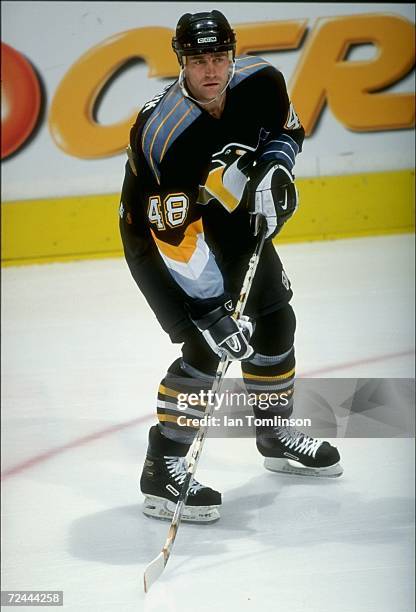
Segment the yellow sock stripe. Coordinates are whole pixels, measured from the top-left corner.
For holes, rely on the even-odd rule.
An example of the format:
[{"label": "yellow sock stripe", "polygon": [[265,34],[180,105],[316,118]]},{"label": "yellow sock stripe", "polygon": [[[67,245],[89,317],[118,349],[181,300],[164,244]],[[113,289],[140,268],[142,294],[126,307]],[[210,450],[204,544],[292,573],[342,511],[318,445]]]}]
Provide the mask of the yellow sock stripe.
[{"label": "yellow sock stripe", "polygon": [[264,376],[251,374],[243,372],[243,379],[266,381],[280,380],[287,379],[293,376],[295,372],[295,368],[292,368],[291,370],[285,373],[279,375],[271,376]]},{"label": "yellow sock stripe", "polygon": [[[177,399],[180,394],[183,394],[188,397],[188,396],[198,392],[187,392],[177,391],[169,388],[161,384],[160,383],[158,392],[163,395]],[[197,409],[205,410],[208,402],[201,402],[201,401],[197,404],[191,404],[190,407],[194,409],[199,410]]]},{"label": "yellow sock stripe", "polygon": [[160,384],[159,387],[159,393],[160,393],[167,396],[177,398],[178,396],[181,392],[174,390],[164,386],[165,385]]}]

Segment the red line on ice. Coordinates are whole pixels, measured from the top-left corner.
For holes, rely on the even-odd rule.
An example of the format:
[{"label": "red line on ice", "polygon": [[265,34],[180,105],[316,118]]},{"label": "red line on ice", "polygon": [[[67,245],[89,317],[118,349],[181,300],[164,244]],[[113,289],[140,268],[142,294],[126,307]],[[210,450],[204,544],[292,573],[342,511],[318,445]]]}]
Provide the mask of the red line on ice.
[{"label": "red line on ice", "polygon": [[32,457],[15,466],[5,470],[1,475],[1,480],[17,474],[38,464],[48,460],[68,450],[74,449],[122,430],[142,423],[155,416],[152,413],[132,420],[117,424],[102,430],[94,432],[58,447],[54,448]]},{"label": "red line on ice", "polygon": [[[135,419],[111,426],[103,430],[98,431],[72,441],[59,447],[53,448],[40,454],[26,460],[19,464],[4,471],[1,475],[1,481],[11,477],[52,458],[68,450],[74,449],[118,432],[119,431],[141,424],[156,416],[152,413]],[[402,352],[387,354],[344,363],[326,367],[301,373],[299,376],[305,378],[320,375],[339,370],[342,370],[357,366],[408,356],[413,354],[415,350],[408,350]]]},{"label": "red line on ice", "polygon": [[339,370],[342,370],[357,366],[358,365],[365,365],[369,364],[388,360],[412,355],[414,354],[414,349],[409,350],[396,353],[392,353],[368,358],[325,367],[314,370],[307,371],[300,374],[297,376],[305,378],[327,373]]}]

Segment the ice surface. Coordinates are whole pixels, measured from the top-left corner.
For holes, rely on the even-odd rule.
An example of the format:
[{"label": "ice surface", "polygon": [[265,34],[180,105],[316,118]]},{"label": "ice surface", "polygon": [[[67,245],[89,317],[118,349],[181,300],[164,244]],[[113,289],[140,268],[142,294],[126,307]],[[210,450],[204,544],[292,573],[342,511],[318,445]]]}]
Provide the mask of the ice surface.
[{"label": "ice surface", "polygon": [[[3,269],[2,279],[2,383],[3,429],[2,539],[3,589],[64,589],[64,611],[128,612],[133,611],[189,612],[215,610],[310,612],[407,612],[413,608],[413,439],[337,439],[345,474],[338,480],[310,480],[265,472],[252,439],[209,439],[204,447],[197,478],[224,492],[221,521],[211,525],[182,525],[171,557],[163,575],[146,597],[143,592],[143,568],[161,551],[169,524],[142,516],[138,479],[145,450],[148,426],[154,421],[155,392],[168,364],[176,358],[179,350],[164,335],[130,277],[126,264],[120,259]],[[279,251],[294,286],[298,324],[296,341],[298,373],[345,377],[414,377],[413,239],[406,235],[282,246]]]}]

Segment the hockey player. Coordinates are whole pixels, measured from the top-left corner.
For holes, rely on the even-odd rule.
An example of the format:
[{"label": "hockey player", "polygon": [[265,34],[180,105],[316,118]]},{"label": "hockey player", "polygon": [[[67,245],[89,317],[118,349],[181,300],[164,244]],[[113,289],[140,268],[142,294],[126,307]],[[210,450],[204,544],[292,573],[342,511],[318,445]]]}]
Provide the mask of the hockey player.
[{"label": "hockey player", "polygon": [[[145,499],[144,514],[170,519],[186,472],[185,459],[196,430],[177,422],[184,414],[178,407],[178,394],[211,388],[220,355],[224,350],[230,360],[239,360],[247,390],[254,393],[265,391],[292,394],[295,371],[294,337],[295,316],[290,303],[292,289],[271,240],[296,210],[297,196],[293,174],[296,155],[301,151],[304,131],[289,99],[283,75],[261,57],[235,56],[236,37],[226,18],[218,11],[182,15],[171,44],[180,64],[180,77],[141,109],[131,133],[120,206],[120,227],[127,263],[136,282],[172,342],[182,344],[182,356],[170,365],[160,385],[157,400],[158,424],[150,428],[147,454],[140,483]],[[336,476],[341,473],[337,448],[292,428],[256,427],[256,443],[268,469],[318,475]],[[251,319],[235,321],[231,316],[249,260],[256,244],[257,214],[265,215],[268,234],[245,311]],[[218,519],[222,494],[193,480],[182,520],[201,522]],[[283,409],[269,407],[267,416],[290,417],[292,402]],[[185,412],[192,419],[204,416],[204,404]],[[255,407],[255,416],[265,416]],[[288,458],[297,462],[297,468],[288,462]]]}]

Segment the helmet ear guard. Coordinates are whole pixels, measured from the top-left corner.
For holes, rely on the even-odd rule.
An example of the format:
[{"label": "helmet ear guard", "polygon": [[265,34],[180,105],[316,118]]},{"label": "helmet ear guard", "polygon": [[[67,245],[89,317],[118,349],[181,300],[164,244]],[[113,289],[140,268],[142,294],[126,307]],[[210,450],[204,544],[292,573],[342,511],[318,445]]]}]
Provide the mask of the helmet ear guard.
[{"label": "helmet ear guard", "polygon": [[232,61],[235,55],[236,39],[235,34],[226,18],[221,12],[215,10],[210,12],[197,13],[193,14],[189,13],[185,13],[179,20],[176,29],[176,33],[172,40],[172,47],[178,59],[180,65],[184,67],[184,57],[194,55],[227,51],[232,51]]}]

